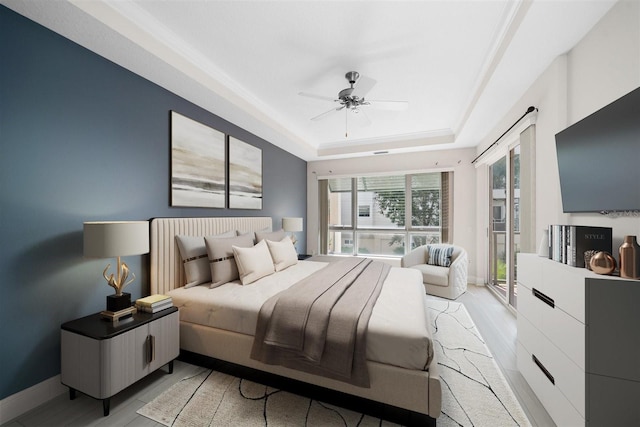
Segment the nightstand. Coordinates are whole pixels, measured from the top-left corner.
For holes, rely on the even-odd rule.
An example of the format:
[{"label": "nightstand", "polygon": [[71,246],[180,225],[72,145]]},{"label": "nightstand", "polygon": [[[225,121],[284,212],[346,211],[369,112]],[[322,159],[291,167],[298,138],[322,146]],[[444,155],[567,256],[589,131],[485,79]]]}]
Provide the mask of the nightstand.
[{"label": "nightstand", "polygon": [[70,398],[75,399],[76,390],[94,398],[103,400],[103,411],[105,416],[109,415],[110,398],[125,388],[168,363],[169,373],[173,372],[173,361],[179,354],[179,312],[175,306],[156,313],[137,312],[130,317],[114,322],[106,320],[98,313],[64,323],[61,327],[61,383],[69,387]]}]

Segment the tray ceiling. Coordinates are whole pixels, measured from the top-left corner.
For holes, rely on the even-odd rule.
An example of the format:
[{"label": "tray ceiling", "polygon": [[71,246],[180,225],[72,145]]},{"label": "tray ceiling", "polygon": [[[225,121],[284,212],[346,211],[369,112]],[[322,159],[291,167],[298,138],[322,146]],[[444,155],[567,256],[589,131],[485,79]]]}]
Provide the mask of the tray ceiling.
[{"label": "tray ceiling", "polygon": [[[83,0],[32,1],[2,0],[6,6],[55,31],[282,148],[306,160],[366,155],[382,150],[394,152],[472,147],[479,143],[556,57],[570,50],[614,4],[614,0],[454,1],[243,1],[138,0],[130,1]],[[377,81],[366,98],[408,101],[409,107],[401,112],[362,107],[370,122],[342,110],[315,122],[309,119],[336,106],[332,101],[299,96],[300,91],[331,97],[349,86],[344,74],[352,70]]]}]

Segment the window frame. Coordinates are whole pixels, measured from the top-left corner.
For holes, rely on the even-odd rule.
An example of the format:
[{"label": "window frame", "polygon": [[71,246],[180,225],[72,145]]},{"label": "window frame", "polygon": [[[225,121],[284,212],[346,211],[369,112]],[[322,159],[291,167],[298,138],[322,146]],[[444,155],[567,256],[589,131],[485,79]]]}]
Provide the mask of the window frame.
[{"label": "window frame", "polygon": [[[389,257],[400,257],[412,250],[416,238],[425,243],[432,243],[434,232],[437,232],[437,242],[450,243],[453,237],[453,170],[429,170],[425,171],[400,172],[381,174],[366,174],[354,176],[331,176],[318,178],[327,181],[327,199],[331,197],[329,181],[333,179],[351,179],[350,197],[351,201],[351,225],[330,226],[329,215],[320,214],[320,218],[327,217],[327,242],[331,241],[331,234],[337,232],[346,232],[352,234],[352,253],[336,252],[331,252],[328,242],[325,246],[327,253],[338,255],[349,255],[354,256],[359,255]],[[404,176],[404,192],[405,202],[404,227],[375,227],[359,226],[359,210],[360,204],[358,198],[358,179],[369,177],[383,177],[386,176]],[[412,177],[425,174],[440,174],[440,211],[439,226],[414,226],[412,220]],[[359,235],[368,235],[370,234],[390,235],[388,234],[402,235],[402,253],[390,254],[360,253]],[[375,209],[370,207],[370,217],[361,218],[372,218]],[[443,179],[446,173],[447,179]]]}]

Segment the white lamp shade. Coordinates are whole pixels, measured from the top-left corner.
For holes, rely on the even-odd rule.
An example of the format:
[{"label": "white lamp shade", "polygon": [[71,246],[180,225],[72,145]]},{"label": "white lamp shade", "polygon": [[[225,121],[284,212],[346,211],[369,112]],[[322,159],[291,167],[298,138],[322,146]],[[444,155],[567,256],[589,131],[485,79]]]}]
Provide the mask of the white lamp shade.
[{"label": "white lamp shade", "polygon": [[287,217],[283,217],[282,220],[282,227],[284,231],[290,232],[294,232],[303,231],[303,218]]},{"label": "white lamp shade", "polygon": [[84,239],[84,256],[91,258],[108,258],[144,254],[149,252],[149,225],[148,221],[106,221],[104,222],[85,222],[83,235]]}]

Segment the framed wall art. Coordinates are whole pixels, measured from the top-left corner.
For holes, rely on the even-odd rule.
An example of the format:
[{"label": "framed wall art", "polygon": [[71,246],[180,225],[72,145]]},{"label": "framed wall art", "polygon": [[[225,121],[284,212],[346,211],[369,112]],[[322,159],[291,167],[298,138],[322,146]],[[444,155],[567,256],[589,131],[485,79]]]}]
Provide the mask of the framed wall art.
[{"label": "framed wall art", "polygon": [[262,209],[262,150],[229,135],[229,208],[240,209]]},{"label": "framed wall art", "polygon": [[226,197],[226,179],[225,134],[210,127],[186,117],[171,110],[171,206],[190,207],[224,208]]}]

